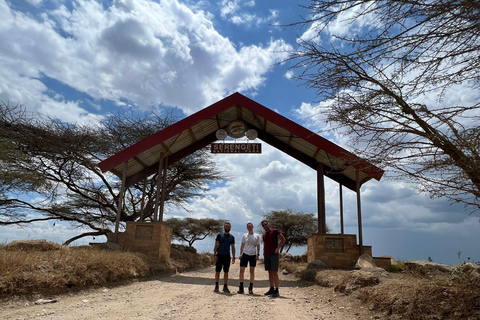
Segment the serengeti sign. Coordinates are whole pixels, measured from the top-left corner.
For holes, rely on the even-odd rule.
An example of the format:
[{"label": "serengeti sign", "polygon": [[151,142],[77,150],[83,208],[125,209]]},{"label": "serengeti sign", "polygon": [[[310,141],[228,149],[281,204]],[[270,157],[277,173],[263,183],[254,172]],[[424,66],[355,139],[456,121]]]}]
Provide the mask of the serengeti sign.
[{"label": "serengeti sign", "polygon": [[212,143],[211,146],[211,153],[261,153],[261,144],[259,143]]}]

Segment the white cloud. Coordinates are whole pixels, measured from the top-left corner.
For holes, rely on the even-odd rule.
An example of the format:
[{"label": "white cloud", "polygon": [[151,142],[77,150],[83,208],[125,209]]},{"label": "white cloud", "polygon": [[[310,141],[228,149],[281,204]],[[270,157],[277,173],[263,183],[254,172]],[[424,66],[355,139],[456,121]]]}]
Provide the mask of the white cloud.
[{"label": "white cloud", "polygon": [[[220,4],[220,14],[223,19],[228,20],[234,24],[237,25],[258,26],[263,24],[270,23],[278,17],[278,10],[271,9],[268,16],[260,16],[257,12],[253,10],[256,4],[255,1],[233,0],[235,1],[226,0],[222,0]],[[250,10],[253,12],[248,12]]]},{"label": "white cloud", "polygon": [[[0,47],[0,67],[2,79],[0,83],[0,99],[23,104],[32,109],[41,110],[47,89],[41,82],[44,75],[97,100],[105,99],[117,102],[126,99],[144,108],[161,104],[181,107],[188,115],[236,91],[254,92],[265,82],[265,74],[283,57],[277,52],[290,47],[284,41],[272,39],[267,45],[244,46],[237,49],[228,39],[217,32],[206,14],[202,11],[195,12],[185,5],[173,0],[158,3],[144,0],[134,1],[117,1],[105,10],[100,3],[92,1],[79,1],[73,4],[74,9],[70,11],[64,5],[35,17],[11,10],[4,0],[0,0],[1,13],[0,32],[0,42],[12,44]],[[60,101],[58,108],[66,108],[75,104],[79,116],[85,113],[76,101]]]}]

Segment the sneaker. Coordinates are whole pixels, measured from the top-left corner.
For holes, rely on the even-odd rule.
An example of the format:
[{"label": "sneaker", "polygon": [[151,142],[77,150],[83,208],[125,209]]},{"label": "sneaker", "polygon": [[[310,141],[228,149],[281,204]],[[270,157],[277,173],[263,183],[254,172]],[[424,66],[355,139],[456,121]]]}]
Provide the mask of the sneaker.
[{"label": "sneaker", "polygon": [[275,289],[273,294],[270,296],[275,297],[279,297],[279,293],[278,289]]},{"label": "sneaker", "polygon": [[241,286],[237,292],[239,294],[244,294],[244,288],[242,287]]},{"label": "sneaker", "polygon": [[223,292],[228,293],[230,293],[230,291],[227,286],[224,286],[223,288]]},{"label": "sneaker", "polygon": [[249,294],[253,294],[253,288],[249,288],[248,291]]},{"label": "sneaker", "polygon": [[268,291],[263,295],[271,295],[275,293],[275,290],[272,288],[270,288],[269,291]]},{"label": "sneaker", "polygon": [[219,292],[219,287],[220,286],[216,285],[214,291],[215,292]]}]

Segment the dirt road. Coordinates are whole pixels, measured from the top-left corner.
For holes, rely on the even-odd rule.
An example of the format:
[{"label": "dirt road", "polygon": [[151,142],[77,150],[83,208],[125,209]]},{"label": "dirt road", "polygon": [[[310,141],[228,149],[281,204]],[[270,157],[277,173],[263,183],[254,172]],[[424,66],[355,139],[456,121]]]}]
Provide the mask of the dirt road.
[{"label": "dirt road", "polygon": [[[17,319],[62,319],[66,320],[81,319],[239,319],[321,319],[328,320],[381,319],[357,303],[354,298],[334,293],[333,288],[325,288],[299,280],[292,275],[280,275],[280,297],[274,299],[263,295],[269,288],[267,272],[263,271],[263,265],[257,266],[254,295],[236,294],[238,283],[238,262],[231,267],[229,286],[232,294],[214,293],[214,271],[213,267],[166,277],[139,282],[112,288],[100,288],[52,297],[57,302],[37,305],[32,302],[19,301],[0,304],[0,319],[6,320]],[[250,276],[246,273],[246,279]]]}]

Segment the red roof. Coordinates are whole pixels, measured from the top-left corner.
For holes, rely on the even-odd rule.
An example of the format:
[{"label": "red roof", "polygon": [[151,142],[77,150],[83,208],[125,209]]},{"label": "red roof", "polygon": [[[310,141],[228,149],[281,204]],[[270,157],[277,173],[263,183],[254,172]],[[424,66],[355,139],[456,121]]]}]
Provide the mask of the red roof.
[{"label": "red roof", "polygon": [[215,133],[219,128],[224,128],[231,122],[235,120],[242,120],[248,127],[257,130],[259,139],[279,149],[316,170],[318,161],[323,164],[325,175],[351,189],[355,190],[356,173],[358,169],[361,184],[373,178],[380,181],[384,171],[358,157],[326,139],[239,93],[235,93],[158,132],[121,151],[98,164],[102,172],[110,171],[122,179],[124,164],[127,161],[126,186],[143,179],[146,170],[148,175],[157,172],[160,158],[162,153],[167,157],[169,165],[205,146],[217,140]]}]

